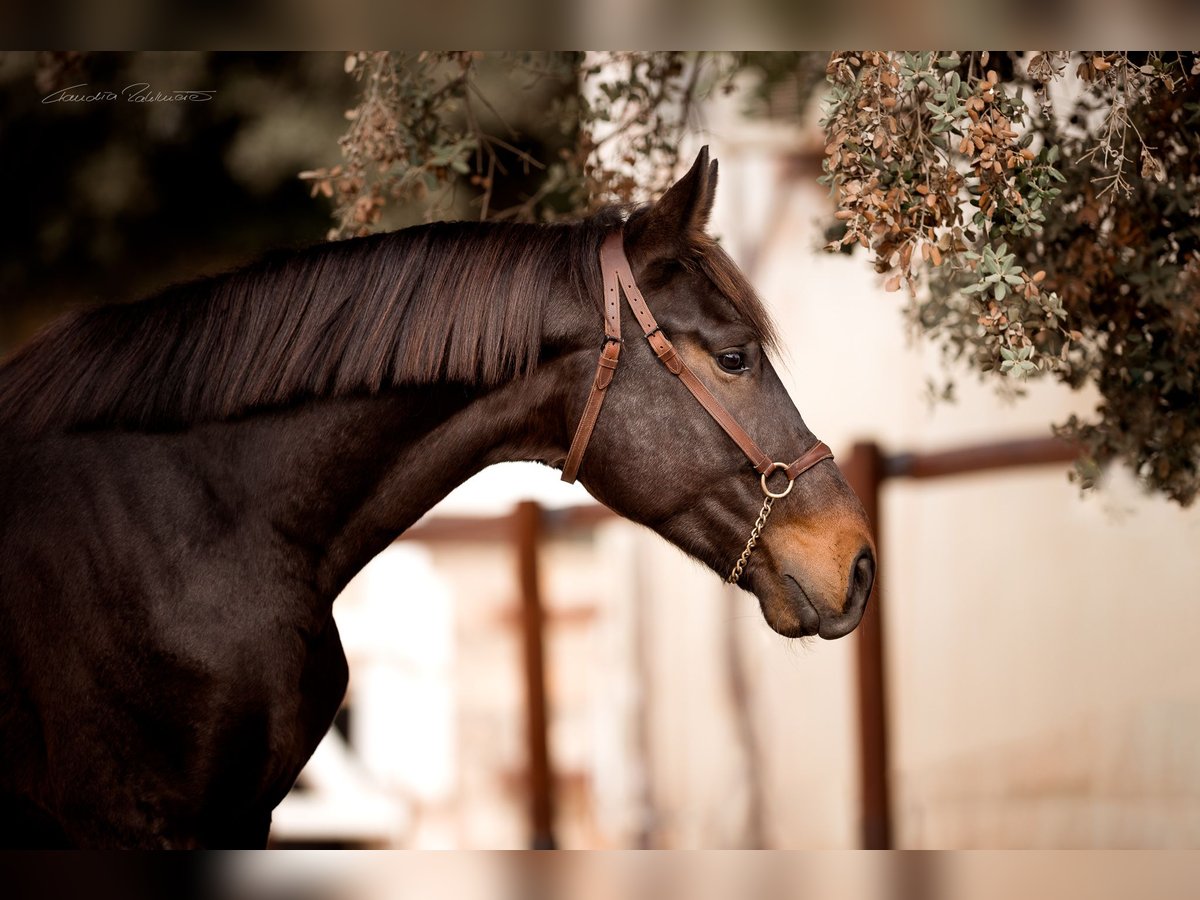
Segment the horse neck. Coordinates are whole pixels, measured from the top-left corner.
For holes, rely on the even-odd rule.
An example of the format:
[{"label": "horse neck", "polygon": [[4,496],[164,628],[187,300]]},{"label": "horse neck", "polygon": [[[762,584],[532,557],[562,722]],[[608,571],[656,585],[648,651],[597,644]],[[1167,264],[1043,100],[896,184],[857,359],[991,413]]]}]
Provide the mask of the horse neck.
[{"label": "horse neck", "polygon": [[505,461],[530,460],[547,462],[565,453],[561,412],[568,359],[542,365],[531,375],[489,392],[469,393],[460,386],[434,386],[390,391],[374,397],[318,401],[260,421],[246,420],[244,433],[235,442],[234,467],[245,475],[241,480],[251,506],[258,507],[276,533],[300,552],[320,593],[331,599],[357,571],[455,487],[488,465]]}]

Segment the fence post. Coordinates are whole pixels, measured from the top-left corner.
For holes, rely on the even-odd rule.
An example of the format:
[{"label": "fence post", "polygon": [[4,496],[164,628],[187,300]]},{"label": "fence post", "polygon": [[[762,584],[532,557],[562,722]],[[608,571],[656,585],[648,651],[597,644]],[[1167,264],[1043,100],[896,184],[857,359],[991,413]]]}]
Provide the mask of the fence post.
[{"label": "fence post", "polygon": [[518,583],[521,599],[521,627],[523,648],[528,766],[529,809],[531,832],[531,848],[536,849],[556,849],[553,826],[554,800],[554,782],[548,743],[548,722],[545,680],[544,647],[544,614],[539,579],[539,549],[542,533],[542,509],[536,501],[522,501],[514,508],[513,517]]},{"label": "fence post", "polygon": [[880,486],[885,478],[884,459],[878,445],[872,442],[859,442],[854,445],[849,459],[841,469],[862,503],[875,533],[877,557],[876,581],[863,618],[856,631],[857,699],[859,716],[860,798],[861,846],[866,849],[890,849],[892,845],[892,825],[889,789],[887,721],[883,622],[880,609],[883,598],[884,575],[879,500]]}]

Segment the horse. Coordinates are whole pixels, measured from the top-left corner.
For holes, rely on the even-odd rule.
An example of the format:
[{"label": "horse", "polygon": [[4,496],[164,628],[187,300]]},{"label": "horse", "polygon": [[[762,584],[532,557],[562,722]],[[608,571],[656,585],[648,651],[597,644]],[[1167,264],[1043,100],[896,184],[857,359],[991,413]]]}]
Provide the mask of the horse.
[{"label": "horse", "polygon": [[[674,360],[749,435],[782,459],[816,444],[767,357],[777,342],[768,313],[743,274],[707,231],[718,171],[706,148],[658,201],[557,224],[443,222],[272,254],[231,273],[173,286],[143,301],[85,309],[51,325],[0,368],[0,844],[127,848],[260,847],[267,843],[272,813],[331,724],[344,695],[349,673],[331,611],[333,601],[354,574],[458,484],[493,463],[521,460],[562,467],[605,376],[604,402],[593,418],[576,474],[593,497],[724,575],[738,557],[766,495],[779,495],[770,524],[756,526],[735,581],[756,597],[768,625],[784,637],[841,637],[861,619],[874,574],[874,548],[865,511],[826,452],[816,452],[799,478],[772,462],[764,472],[658,352],[669,336]],[[621,253],[631,285],[658,319],[648,342],[612,339],[598,252],[606,240]],[[607,369],[595,359],[599,347],[623,349],[621,364]],[[632,305],[614,313],[631,334],[642,325]]]}]

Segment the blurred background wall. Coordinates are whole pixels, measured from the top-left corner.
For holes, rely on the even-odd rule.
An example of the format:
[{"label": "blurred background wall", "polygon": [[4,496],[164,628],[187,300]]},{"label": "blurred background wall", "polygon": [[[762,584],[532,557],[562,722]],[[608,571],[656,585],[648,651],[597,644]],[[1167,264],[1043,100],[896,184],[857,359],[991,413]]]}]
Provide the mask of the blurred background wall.
[{"label": "blurred background wall", "polygon": [[[1194,846],[1200,843],[1200,602],[1200,513],[1143,497],[1119,471],[1087,498],[1066,480],[1065,465],[885,487],[882,499],[882,587],[891,786],[896,844],[908,847]],[[855,710],[854,636],[837,642],[788,642],[768,630],[751,596],[730,588],[649,532],[615,520],[547,532],[540,553],[556,836],[565,847],[854,847],[859,843],[858,721]],[[50,317],[74,305],[133,298],[171,281],[221,269],[276,245],[321,240],[329,221],[295,173],[334,161],[353,87],[341,70],[342,55],[105,54],[88,62],[87,81],[122,84],[139,78],[217,92],[208,103],[167,106],[45,104],[34,54],[0,54],[0,161],[10,200],[0,261],[0,352],[7,352]],[[529,840],[519,573],[504,524],[398,544],[367,568],[335,606],[353,669],[347,708],[276,819],[275,841],[285,844],[520,847]],[[752,277],[778,320],[787,352],[778,366],[808,424],[844,461],[854,440],[873,439],[889,451],[935,449],[979,441],[1036,436],[1090,400],[1045,382],[1016,402],[961,376],[957,403],[929,405],[926,379],[943,374],[937,356],[908,342],[898,294],[884,294],[863,258],[819,253],[828,201],[815,183],[821,150],[816,128],[745,121],[731,101],[703,110],[707,139],[722,167],[713,230]],[[532,465],[486,471],[430,513],[427,525],[450,516],[494,520],[529,498],[551,512],[591,504],[585,492]]]}]

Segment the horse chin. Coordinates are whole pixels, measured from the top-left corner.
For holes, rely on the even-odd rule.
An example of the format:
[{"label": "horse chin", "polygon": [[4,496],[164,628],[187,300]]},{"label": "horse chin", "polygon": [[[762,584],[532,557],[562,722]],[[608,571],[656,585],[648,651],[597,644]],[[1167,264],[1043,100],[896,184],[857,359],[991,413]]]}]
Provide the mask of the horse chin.
[{"label": "horse chin", "polygon": [[819,633],[821,621],[819,613],[800,583],[791,575],[785,575],[780,578],[773,578],[769,589],[756,592],[764,618],[769,626],[780,635],[791,638],[810,637]]}]

